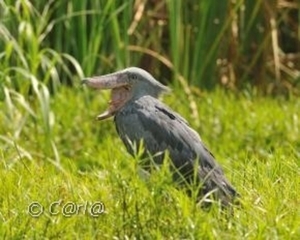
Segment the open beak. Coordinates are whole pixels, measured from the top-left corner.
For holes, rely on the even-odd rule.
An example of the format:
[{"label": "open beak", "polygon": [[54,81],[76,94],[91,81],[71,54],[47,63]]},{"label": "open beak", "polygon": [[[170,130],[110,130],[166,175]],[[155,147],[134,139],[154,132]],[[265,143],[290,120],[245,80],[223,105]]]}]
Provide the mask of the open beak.
[{"label": "open beak", "polygon": [[84,84],[88,86],[89,87],[102,90],[103,89],[111,89],[111,98],[109,102],[109,106],[107,110],[103,113],[97,116],[97,120],[103,120],[108,118],[114,116],[117,111],[130,99],[131,95],[131,89],[129,84],[128,83],[127,77],[125,73],[112,73],[114,74],[109,74],[101,76],[86,78],[82,80],[82,84]]}]

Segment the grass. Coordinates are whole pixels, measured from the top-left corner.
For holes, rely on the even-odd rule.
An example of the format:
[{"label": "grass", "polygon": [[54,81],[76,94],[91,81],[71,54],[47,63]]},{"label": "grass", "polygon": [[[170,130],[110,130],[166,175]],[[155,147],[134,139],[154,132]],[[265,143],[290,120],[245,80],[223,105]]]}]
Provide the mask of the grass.
[{"label": "grass", "polygon": [[[0,182],[0,238],[7,239],[73,238],[120,239],[300,239],[299,189],[300,157],[300,101],[297,97],[299,77],[297,54],[299,35],[297,31],[298,22],[294,15],[299,13],[295,1],[280,8],[270,2],[244,0],[234,1],[224,1],[221,5],[206,1],[162,1],[156,4],[152,1],[98,1],[91,3],[75,1],[40,1],[34,4],[30,0],[0,1]],[[173,94],[165,97],[165,102],[185,117],[198,132],[224,168],[226,174],[242,196],[243,208],[237,208],[233,217],[225,218],[216,207],[209,211],[203,211],[182,192],[176,189],[165,166],[146,179],[139,174],[138,159],[133,159],[126,151],[116,133],[112,121],[94,122],[95,116],[107,106],[108,94],[88,91],[80,86],[79,81],[83,76],[109,72],[130,65],[142,66],[164,82],[170,82],[174,89]],[[41,204],[45,211],[39,216],[32,216],[29,212],[29,206],[37,215],[38,205],[31,204]],[[275,93],[285,93],[274,98],[262,96],[256,92]],[[219,82],[236,92],[217,88]],[[209,92],[201,91],[191,85],[213,90]],[[291,47],[288,57],[282,44]],[[280,36],[282,42],[278,44],[276,36]]]},{"label": "grass", "polygon": [[[36,113],[35,117],[31,116],[18,105],[18,111],[10,111],[11,106],[6,102],[1,102],[0,125],[0,139],[1,143],[0,158],[1,165],[0,170],[1,181],[0,198],[0,238],[64,238],[93,238],[110,239],[114,238],[215,239],[298,239],[300,235],[299,189],[300,183],[299,175],[300,171],[299,160],[300,154],[299,135],[300,127],[299,112],[300,102],[298,98],[290,100],[265,98],[242,93],[238,96],[221,90],[193,95],[198,107],[200,125],[196,126],[197,121],[190,116],[189,102],[179,89],[174,89],[172,95],[165,97],[165,101],[189,120],[199,133],[222,165],[228,177],[242,195],[243,207],[235,209],[235,215],[227,220],[214,208],[209,212],[201,210],[185,194],[174,187],[165,168],[156,171],[146,180],[139,176],[137,162],[126,151],[115,131],[112,121],[95,122],[94,117],[105,108],[107,95],[94,92],[86,92],[84,88],[61,88],[50,100],[49,106],[53,115],[50,132],[46,135],[38,105],[32,104],[32,111]],[[44,206],[44,213],[38,217],[32,217],[27,210],[32,202],[38,202]],[[91,216],[89,210],[93,205],[102,213],[95,217]],[[68,213],[71,209],[70,201],[77,205],[77,214]],[[20,127],[10,119],[25,117]],[[106,207],[103,214],[97,206],[99,201]],[[78,205],[85,205],[86,211]],[[54,201],[52,210],[48,209]]]},{"label": "grass", "polygon": [[[55,89],[60,82],[72,83],[74,75],[79,74],[77,61],[87,76],[133,65],[139,65],[156,74],[161,74],[163,82],[172,81],[176,84],[181,76],[192,85],[212,90],[218,83],[232,89],[243,88],[248,85],[255,85],[261,92],[287,94],[291,92],[298,94],[299,78],[299,9],[296,0],[275,2],[258,0],[259,1],[244,0],[215,2],[211,1],[151,1],[141,1],[101,0],[96,2],[60,1],[41,1],[37,3],[29,0],[20,0],[16,1],[0,1],[1,20],[0,25],[0,69],[9,69],[13,66],[22,67],[42,81],[52,84]],[[153,57],[149,52],[154,53],[173,65],[172,69],[157,57]],[[48,69],[47,77],[43,76]]]}]

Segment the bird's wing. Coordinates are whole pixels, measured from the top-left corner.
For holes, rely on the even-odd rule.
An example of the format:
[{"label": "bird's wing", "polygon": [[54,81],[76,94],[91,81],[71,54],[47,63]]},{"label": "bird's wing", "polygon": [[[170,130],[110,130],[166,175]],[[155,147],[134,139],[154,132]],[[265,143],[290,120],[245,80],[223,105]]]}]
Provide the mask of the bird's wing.
[{"label": "bird's wing", "polygon": [[[170,157],[175,168],[179,170],[181,176],[187,177],[191,179],[195,170],[195,165],[198,164],[198,176],[199,180],[204,182],[203,192],[209,192],[216,188],[220,189],[226,196],[236,194],[234,189],[225,177],[223,171],[210,152],[205,146],[201,140],[197,132],[191,128],[181,116],[156,99],[151,97],[145,97],[130,103],[117,113],[115,117],[116,128],[128,151],[134,155],[133,147],[134,143],[138,144],[143,139],[144,148],[152,155],[168,150]],[[162,163],[163,155],[153,159],[158,163]]]},{"label": "bird's wing", "polygon": [[218,173],[223,174],[221,169],[214,159],[213,155],[209,152],[201,140],[197,132],[193,130],[181,116],[156,99],[154,98],[144,97],[131,104],[117,114],[115,119],[118,132],[123,141],[130,151],[130,143],[127,141],[137,142],[143,139],[145,147],[151,154],[155,154],[158,152],[168,150],[176,168],[193,161],[198,158],[201,167],[209,171],[213,169]]}]

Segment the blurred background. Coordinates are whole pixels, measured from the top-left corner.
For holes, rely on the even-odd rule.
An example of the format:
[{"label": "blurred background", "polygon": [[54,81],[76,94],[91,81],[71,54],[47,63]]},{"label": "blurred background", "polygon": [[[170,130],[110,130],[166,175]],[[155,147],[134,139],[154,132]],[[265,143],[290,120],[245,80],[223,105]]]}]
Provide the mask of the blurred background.
[{"label": "blurred background", "polygon": [[[293,0],[0,0],[0,237],[11,239],[60,239],[99,239],[300,239],[299,199],[300,143],[300,0]],[[146,69],[158,80],[172,88],[172,94],[164,96],[164,102],[184,117],[197,132],[222,166],[227,176],[241,195],[245,204],[235,212],[235,218],[216,218],[214,212],[196,211],[196,203],[174,189],[166,171],[155,171],[148,181],[144,181],[137,175],[138,161],[128,154],[117,135],[112,121],[95,122],[95,117],[106,109],[110,92],[104,91],[100,93],[81,86],[81,79],[87,76],[106,74],[130,66],[137,66]],[[100,218],[86,217],[42,216],[38,219],[30,217],[27,210],[30,202],[37,201],[46,206],[59,199],[76,202],[102,200],[109,213]]]},{"label": "blurred background", "polygon": [[[101,0],[97,1],[63,0],[0,0],[0,140],[3,144],[3,154],[7,154],[6,159],[18,159],[23,156],[46,156],[57,162],[61,157],[76,158],[81,155],[86,143],[92,146],[97,142],[103,143],[103,137],[117,139],[112,124],[97,125],[90,122],[100,110],[105,108],[108,100],[106,93],[100,94],[88,91],[80,86],[80,81],[83,77],[104,74],[132,66],[139,66],[151,72],[153,76],[174,90],[173,98],[167,98],[166,102],[187,118],[208,142],[213,141],[215,146],[225,146],[220,139],[228,137],[227,144],[231,141],[229,136],[223,133],[228,132],[240,139],[240,143],[252,149],[256,146],[264,152],[280,143],[273,141],[268,147],[258,143],[277,134],[290,143],[298,140],[298,124],[297,101],[300,91],[300,14],[299,1],[293,0],[214,0],[163,0]],[[275,116],[271,115],[282,108],[275,102],[254,103],[250,106],[243,102],[258,96],[276,99],[286,99],[291,105],[285,113],[290,115],[277,114],[276,119],[282,118],[280,125],[282,129],[272,123]],[[261,131],[254,127],[252,140],[247,140],[249,125],[259,121],[262,126]],[[245,125],[243,110],[247,116],[256,111],[254,118]],[[232,148],[221,148],[231,154],[237,150],[233,143]],[[246,134],[244,144],[241,135],[242,131]],[[237,120],[231,127],[232,116]],[[241,115],[238,121],[236,115]],[[20,156],[21,145],[23,150]]]},{"label": "blurred background", "polygon": [[131,0],[125,1],[103,0],[95,1],[63,0],[59,1],[49,0],[0,0],[0,65],[1,99],[5,98],[4,87],[11,87],[19,92],[27,92],[33,84],[32,75],[54,92],[60,84],[72,85],[82,77],[105,73],[129,66],[139,66],[149,71],[162,82],[199,87],[205,89],[212,89],[219,85],[237,91],[243,89],[254,88],[264,94],[299,94],[300,82],[300,47],[299,0],[225,0],[221,1],[199,0]]},{"label": "blurred background", "polygon": [[[30,158],[36,156],[49,158],[57,162],[61,157],[78,158],[87,145],[94,146],[96,142],[104,143],[103,136],[116,141],[116,135],[112,124],[104,124],[100,126],[91,122],[100,110],[106,108],[108,97],[107,93],[99,94],[82,88],[80,82],[83,77],[104,74],[132,66],[138,66],[147,70],[156,78],[173,89],[173,95],[167,98],[166,102],[185,117],[208,142],[214,142],[215,147],[220,146],[231,155],[237,148],[229,138],[239,138],[241,145],[251,149],[256,147],[265,153],[270,148],[261,143],[265,139],[272,139],[272,149],[285,139],[289,142],[299,142],[299,111],[293,110],[298,108],[300,89],[300,14],[299,1],[293,0],[214,0],[130,0],[126,1],[116,0],[83,1],[77,0],[0,0],[0,140],[3,144],[4,159],[19,159],[23,156]],[[257,127],[253,127],[253,137],[248,140],[249,126],[256,121],[260,123],[261,131]],[[259,97],[267,98],[261,102],[251,102]],[[276,125],[273,121],[275,117],[282,120]],[[278,103],[275,99],[284,99],[288,102]],[[283,114],[281,104],[287,108]],[[237,121],[231,126],[231,122],[233,118]],[[232,143],[232,150],[227,146]],[[231,136],[224,134],[230,132]]]}]

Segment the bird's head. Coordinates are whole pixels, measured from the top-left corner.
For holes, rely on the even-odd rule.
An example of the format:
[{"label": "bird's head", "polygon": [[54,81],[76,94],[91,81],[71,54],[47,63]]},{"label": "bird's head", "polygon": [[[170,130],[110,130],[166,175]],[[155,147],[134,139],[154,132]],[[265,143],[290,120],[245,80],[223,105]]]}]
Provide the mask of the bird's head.
[{"label": "bird's head", "polygon": [[82,83],[92,88],[99,89],[111,89],[111,99],[109,103],[109,108],[102,114],[97,117],[98,120],[102,120],[108,118],[112,116],[125,105],[128,101],[132,99],[136,99],[146,95],[149,95],[156,98],[161,94],[165,92],[169,92],[170,89],[159,82],[150,74],[146,71],[140,68],[135,67],[131,67],[120,71],[105,75],[87,78],[83,79]]}]

